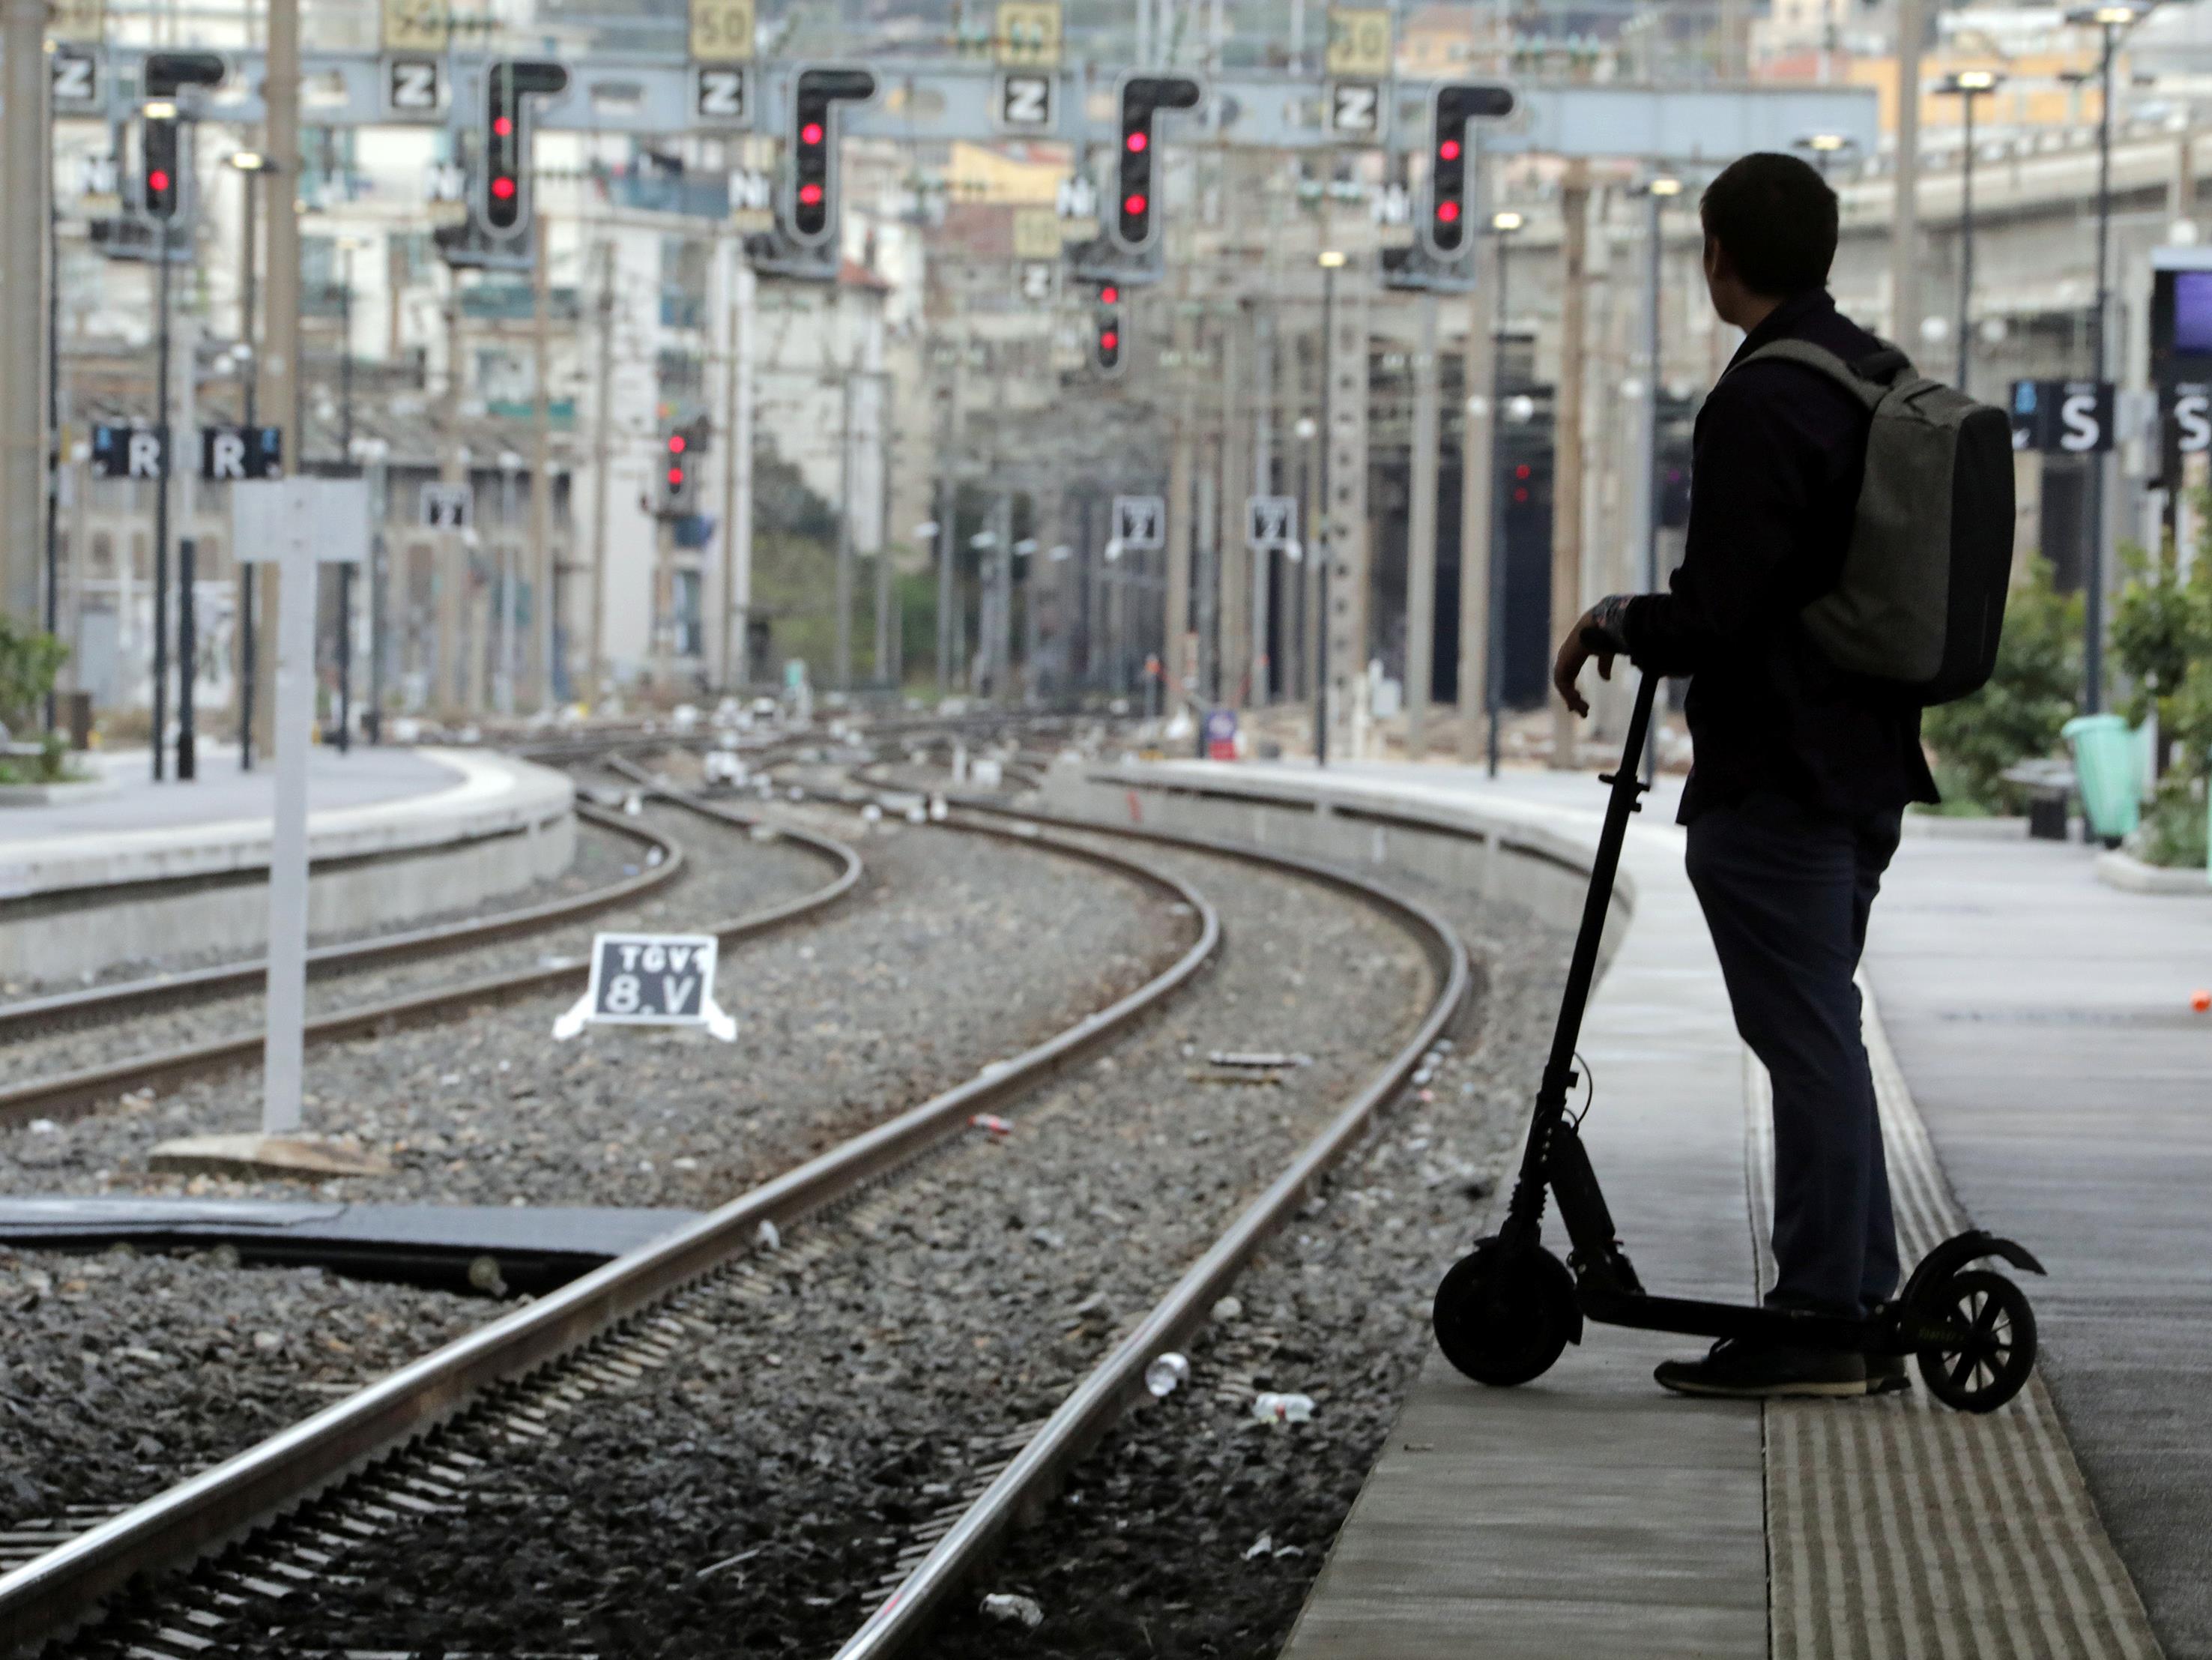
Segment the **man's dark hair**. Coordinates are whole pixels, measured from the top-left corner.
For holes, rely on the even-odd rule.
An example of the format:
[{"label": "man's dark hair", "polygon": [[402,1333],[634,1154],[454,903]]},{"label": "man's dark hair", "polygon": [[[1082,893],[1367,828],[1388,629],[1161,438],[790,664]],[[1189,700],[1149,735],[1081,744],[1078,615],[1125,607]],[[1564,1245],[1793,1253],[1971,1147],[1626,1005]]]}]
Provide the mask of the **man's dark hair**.
[{"label": "man's dark hair", "polygon": [[1757,295],[1780,299],[1825,286],[1838,242],[1838,197],[1815,169],[1800,158],[1777,153],[1755,153],[1741,157],[1721,172],[1705,190],[1699,207],[1704,232],[1720,245],[1745,286]]}]

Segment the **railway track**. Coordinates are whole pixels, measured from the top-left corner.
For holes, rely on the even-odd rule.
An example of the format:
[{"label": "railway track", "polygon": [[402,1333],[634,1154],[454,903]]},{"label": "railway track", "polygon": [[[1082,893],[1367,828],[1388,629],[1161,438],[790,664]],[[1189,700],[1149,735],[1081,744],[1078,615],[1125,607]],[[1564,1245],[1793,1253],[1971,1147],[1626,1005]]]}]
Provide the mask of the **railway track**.
[{"label": "railway track", "polygon": [[1163,890],[1188,907],[1195,936],[1175,963],[1134,991],[1018,1055],[744,1194],[701,1219],[467,1335],[216,1467],[96,1526],[0,1578],[0,1631],[27,1651],[96,1616],[102,1602],[134,1581],[208,1557],[383,1459],[401,1456],[335,1494],[318,1512],[255,1547],[251,1566],[201,1581],[214,1602],[156,1614],[131,1630],[124,1646],[143,1655],[190,1654],[220,1614],[228,1584],[264,1595],[330,1564],[331,1546],[358,1541],[460,1490],[474,1459],[453,1456],[433,1432],[489,1421],[494,1434],[529,1438],[605,1380],[660,1364],[687,1339],[682,1296],[704,1277],[741,1266],[758,1245],[763,1224],[778,1231],[847,1200],[1101,1046],[1158,1006],[1209,960],[1221,936],[1212,907],[1188,885],[1097,849],[987,825],[982,833],[1053,846]]},{"label": "railway track", "polygon": [[[428,959],[577,921],[635,900],[674,880],[684,866],[682,850],[672,839],[604,809],[580,804],[580,814],[660,853],[660,863],[594,893],[349,946],[325,947],[312,955],[310,972],[328,975],[397,962]],[[252,1062],[264,1041],[259,1031],[244,1031],[95,1066],[0,1085],[0,1124],[73,1116],[133,1091],[164,1088]],[[488,1004],[581,988],[590,971],[583,957],[565,957],[537,966],[494,973],[320,1014],[307,1020],[305,1035],[311,1046],[348,1041],[409,1025],[432,1024]],[[138,982],[39,1000],[0,1010],[0,1036],[130,1018],[183,1001],[249,991],[265,969],[258,961],[177,976],[174,981]],[[860,854],[847,843],[794,826],[778,832],[831,867],[831,880],[813,891],[708,926],[725,944],[753,937],[830,906],[857,885],[862,869]],[[750,832],[764,820],[678,791],[666,799],[699,816]]]},{"label": "railway track", "polygon": [[[209,1554],[221,1541],[294,1512],[250,1551],[197,1580],[198,1595],[104,1635],[100,1651],[186,1654],[217,1633],[226,1598],[276,1595],[335,1568],[332,1550],[454,1503],[476,1475],[476,1461],[441,1424],[524,1443],[554,1433],[562,1414],[586,1409],[595,1389],[670,1364],[697,1335],[694,1301],[714,1282],[746,1272],[763,1223],[780,1229],[854,1200],[994,1105],[1007,1105],[1146,1013],[1198,971],[1220,937],[1220,922],[1200,891],[1148,868],[1145,879],[1179,888],[1199,922],[1199,937],[1176,964],[1135,993],[1023,1055],[727,1204],[698,1224],[465,1338],[249,1451],[0,1578],[0,1629],[51,1636],[90,1616],[105,1596],[133,1578]],[[1280,1171],[981,1486],[935,1516],[888,1594],[840,1654],[894,1654],[918,1635],[940,1600],[969,1577],[1024,1511],[1037,1504],[1143,1388],[1144,1368],[1188,1339],[1253,1251],[1420,1067],[1468,994],[1468,963],[1449,926],[1432,913],[1364,881],[1307,861],[1158,832],[1048,824],[983,801],[962,801],[955,825],[1129,867],[1096,843],[1104,836],[1227,858],[1333,888],[1386,914],[1418,941],[1433,967],[1435,992],[1410,1037],[1346,1098]],[[338,1490],[303,1512],[298,1507],[333,1482]],[[856,807],[873,792],[834,792]],[[347,1474],[380,1459],[374,1472],[347,1484]]]}]

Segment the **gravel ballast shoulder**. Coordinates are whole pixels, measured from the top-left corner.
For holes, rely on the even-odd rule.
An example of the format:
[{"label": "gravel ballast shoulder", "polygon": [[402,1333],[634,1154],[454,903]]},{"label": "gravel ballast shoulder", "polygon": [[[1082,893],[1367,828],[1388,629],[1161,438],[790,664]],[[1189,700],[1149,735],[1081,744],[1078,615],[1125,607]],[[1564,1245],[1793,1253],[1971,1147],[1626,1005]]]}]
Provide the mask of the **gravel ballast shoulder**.
[{"label": "gravel ballast shoulder", "polygon": [[[534,997],[482,1009],[462,1019],[310,1051],[304,1104],[309,1128],[351,1134],[394,1164],[392,1175],[328,1182],[316,1190],[330,1197],[459,1203],[564,1203],[706,1207],[1061,1029],[1141,982],[1186,946],[1193,926],[1157,890],[1062,854],[941,830],[884,825],[860,841],[869,873],[860,890],[819,919],[742,943],[720,956],[717,997],[740,1027],[734,1045],[689,1029],[593,1027],[566,1044],[549,1036],[568,997]],[[168,1136],[252,1128],[258,1116],[258,1076],[246,1071],[71,1122],[0,1132],[0,1183],[13,1190],[298,1195],[300,1184],[154,1175],[145,1168],[149,1146]],[[647,813],[700,850],[692,879],[639,908],[632,921],[681,932],[738,915],[795,888],[787,861],[764,885],[755,854],[803,862],[806,888],[827,879],[820,861],[667,806]]]},{"label": "gravel ballast shoulder", "polygon": [[131,1503],[293,1423],[497,1311],[491,1301],[345,1280],[317,1269],[240,1269],[222,1252],[174,1256],[112,1251],[92,1256],[0,1250],[0,1516],[11,1526],[61,1520],[64,1508]]},{"label": "gravel ballast shoulder", "polygon": [[[1222,910],[1225,946],[1215,965],[1152,1022],[1018,1110],[1004,1139],[980,1131],[844,1213],[802,1227],[711,1291],[711,1325],[694,1335],[679,1362],[599,1393],[541,1444],[471,1445],[495,1463],[453,1511],[372,1542],[345,1564],[347,1578],[243,1613],[224,1640],[246,1654],[483,1647],[665,1655],[825,1654],[850,1630],[927,1513],[969,1485],[1077,1379],[1417,1025],[1435,989],[1424,953],[1396,925],[1338,891],[1206,854],[1158,852]],[[1310,1057],[1267,1083],[1230,1080],[1206,1063],[1213,1049],[1282,1050]]]},{"label": "gravel ballast shoulder", "polygon": [[[620,879],[626,869],[634,870],[645,849],[629,838],[579,818],[576,828],[575,857],[566,870],[477,905],[417,916],[361,929],[314,933],[310,943],[315,946],[369,941],[394,933],[409,932],[579,896]],[[0,982],[0,999],[21,998],[248,960],[260,952],[202,951],[114,963],[98,973],[54,982],[23,978]],[[236,903],[264,909],[268,902],[264,884],[240,886]],[[86,909],[97,909],[103,901],[88,899]]]},{"label": "gravel ballast shoulder", "polygon": [[[827,879],[823,863],[791,845],[748,843],[744,833],[673,807],[654,807],[637,821],[669,835],[686,852],[686,865],[670,886],[579,921],[484,944],[313,977],[307,987],[307,1009],[311,1017],[526,969],[560,958],[582,958],[594,931],[645,926],[695,906],[700,921],[719,921],[821,885]],[[264,1015],[258,989],[139,1012],[121,1022],[108,1021],[21,1037],[0,1049],[13,1078],[55,1074],[253,1031]],[[654,850],[609,836],[616,851],[627,855],[592,885],[603,885],[642,869]]]}]

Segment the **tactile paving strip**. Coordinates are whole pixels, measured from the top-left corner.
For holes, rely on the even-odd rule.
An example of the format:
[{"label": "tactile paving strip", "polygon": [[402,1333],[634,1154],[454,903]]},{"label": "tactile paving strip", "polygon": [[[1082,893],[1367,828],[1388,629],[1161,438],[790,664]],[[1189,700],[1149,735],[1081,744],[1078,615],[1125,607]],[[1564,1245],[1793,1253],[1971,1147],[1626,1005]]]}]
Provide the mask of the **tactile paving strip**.
[{"label": "tactile paving strip", "polygon": [[[1778,1660],[2152,1660],[2161,1653],[2136,1590],[2103,1528],[2040,1376],[1997,1413],[1958,1414],[1933,1401],[1917,1378],[1905,1395],[1848,1402],[1774,1402],[1764,1408],[1771,1655]],[[1950,1192],[1868,990],[1865,1018],[1903,1256],[1908,1264],[1967,1224]],[[1748,1177],[1759,1287],[1771,1286],[1771,1099],[1765,1070],[1747,1055]]]}]

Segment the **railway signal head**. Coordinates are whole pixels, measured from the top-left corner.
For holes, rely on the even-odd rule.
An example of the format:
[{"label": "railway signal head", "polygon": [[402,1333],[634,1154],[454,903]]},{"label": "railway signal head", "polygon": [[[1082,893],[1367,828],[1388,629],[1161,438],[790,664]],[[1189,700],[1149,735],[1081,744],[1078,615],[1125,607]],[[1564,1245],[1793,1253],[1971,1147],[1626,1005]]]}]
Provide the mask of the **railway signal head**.
[{"label": "railway signal head", "polygon": [[1108,283],[1100,285],[1093,324],[1093,364],[1100,374],[1109,377],[1119,374],[1123,366],[1124,333],[1119,307],[1121,296],[1119,284]]},{"label": "railway signal head", "polygon": [[489,232],[502,238],[519,236],[527,229],[530,217],[528,175],[530,159],[527,98],[559,93],[568,86],[568,71],[559,64],[539,60],[501,60],[488,64],[485,72],[485,110],[483,143],[484,191],[482,221]]},{"label": "railway signal head", "polygon": [[1432,97],[1428,204],[1423,227],[1424,239],[1431,252],[1443,258],[1455,258],[1468,246],[1468,226],[1471,208],[1468,187],[1472,122],[1477,119],[1502,117],[1511,111],[1515,100],[1510,88],[1484,83],[1445,82],[1437,87]]},{"label": "railway signal head", "polygon": [[1121,81],[1119,97],[1120,118],[1112,230],[1115,240],[1124,249],[1133,251],[1149,246],[1156,232],[1153,158],[1156,142],[1155,117],[1158,111],[1192,109],[1200,101],[1201,87],[1194,77],[1173,75],[1130,75]]},{"label": "railway signal head", "polygon": [[179,215],[181,200],[179,116],[176,103],[165,99],[147,101],[143,111],[141,141],[143,202],[147,215],[158,222],[173,221]]},{"label": "railway signal head", "polygon": [[861,69],[816,67],[801,70],[796,76],[793,107],[789,221],[792,234],[803,244],[817,245],[831,238],[838,223],[836,108],[841,102],[868,100],[875,94],[877,82],[873,73]]}]

